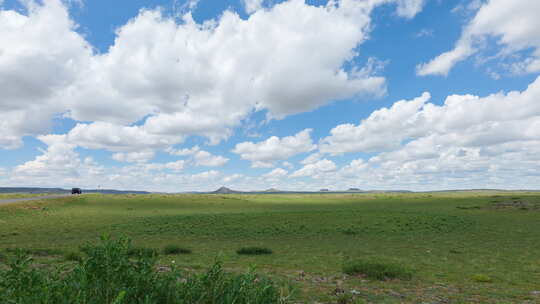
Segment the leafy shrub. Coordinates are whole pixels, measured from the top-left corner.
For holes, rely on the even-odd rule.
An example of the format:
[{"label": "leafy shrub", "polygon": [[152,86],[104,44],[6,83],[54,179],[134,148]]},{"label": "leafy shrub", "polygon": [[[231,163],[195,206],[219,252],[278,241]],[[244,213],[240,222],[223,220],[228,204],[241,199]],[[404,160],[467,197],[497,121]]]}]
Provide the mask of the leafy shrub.
[{"label": "leafy shrub", "polygon": [[476,282],[485,283],[489,283],[493,282],[492,278],[486,275],[482,274],[475,274],[474,276],[473,274],[472,280]]},{"label": "leafy shrub", "polygon": [[241,255],[260,255],[271,254],[273,253],[271,249],[262,247],[245,247],[238,249],[236,252]]},{"label": "leafy shrub", "polygon": [[343,266],[343,272],[350,275],[354,275],[358,274],[365,275],[367,278],[379,280],[395,279],[410,280],[412,277],[412,271],[406,267],[397,264],[375,261],[359,260],[355,260],[346,262]]},{"label": "leafy shrub", "polygon": [[169,255],[182,254],[189,254],[193,252],[189,249],[180,247],[178,245],[170,244],[172,245],[167,245],[167,246],[163,248],[163,254]]},{"label": "leafy shrub", "polygon": [[1,303],[34,304],[59,303],[108,304],[158,304],[186,304],[190,303],[209,304],[226,304],[230,303],[249,304],[288,303],[288,298],[284,297],[279,287],[269,279],[259,276],[252,270],[240,275],[226,273],[219,262],[215,263],[207,272],[200,274],[183,273],[173,265],[170,271],[161,273],[156,270],[157,255],[140,254],[130,257],[129,253],[133,248],[129,239],[114,240],[103,237],[99,244],[83,246],[86,254],[71,271],[66,273],[64,268],[52,269],[43,269],[32,267],[32,259],[20,251],[7,263],[6,267],[0,267],[0,285]]}]

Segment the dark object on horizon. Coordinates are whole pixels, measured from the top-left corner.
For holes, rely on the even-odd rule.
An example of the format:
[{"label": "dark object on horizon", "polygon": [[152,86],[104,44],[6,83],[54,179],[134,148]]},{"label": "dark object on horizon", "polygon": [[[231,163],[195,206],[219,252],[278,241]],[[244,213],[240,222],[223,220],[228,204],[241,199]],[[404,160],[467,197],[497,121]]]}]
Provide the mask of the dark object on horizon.
[{"label": "dark object on horizon", "polygon": [[329,189],[321,189],[318,191],[323,192],[329,192]]},{"label": "dark object on horizon", "polygon": [[79,188],[72,188],[71,193],[72,194],[82,194],[82,190]]},{"label": "dark object on horizon", "polygon": [[348,191],[360,191],[360,189],[358,188],[349,188]]}]

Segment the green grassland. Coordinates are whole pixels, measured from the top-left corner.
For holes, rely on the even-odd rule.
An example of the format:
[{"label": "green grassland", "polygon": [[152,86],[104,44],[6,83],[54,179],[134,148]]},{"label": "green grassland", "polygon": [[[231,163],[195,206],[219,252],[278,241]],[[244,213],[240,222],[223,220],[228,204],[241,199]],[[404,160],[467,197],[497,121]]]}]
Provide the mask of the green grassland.
[{"label": "green grassland", "polygon": [[[100,235],[128,236],[137,246],[160,249],[170,245],[192,250],[190,254],[160,255],[159,264],[167,265],[172,262],[191,271],[202,271],[219,258],[229,270],[241,272],[254,264],[259,272],[265,273],[277,280],[290,282],[297,291],[295,302],[305,303],[540,303],[540,193],[512,192],[449,192],[445,193],[368,194],[198,195],[109,195],[93,194],[0,206],[0,261],[17,247],[35,252],[37,261],[45,267],[50,264],[69,263],[62,253],[75,251],[87,242],[96,240]],[[358,259],[401,266],[411,271],[412,279],[375,280],[360,274],[347,275],[343,273],[343,264]],[[235,252],[242,247],[259,247],[271,249],[272,253],[260,255],[240,255]]]},{"label": "green grassland", "polygon": [[9,199],[25,198],[32,197],[49,195],[51,194],[43,193],[0,193],[0,200]]}]

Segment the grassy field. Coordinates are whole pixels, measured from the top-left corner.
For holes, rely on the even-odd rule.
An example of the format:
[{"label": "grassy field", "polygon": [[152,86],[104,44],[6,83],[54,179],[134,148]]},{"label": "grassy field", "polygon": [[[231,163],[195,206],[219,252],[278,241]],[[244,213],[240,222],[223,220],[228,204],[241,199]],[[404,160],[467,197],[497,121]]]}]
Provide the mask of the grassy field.
[{"label": "grassy field", "polygon": [[[37,201],[0,206],[0,249],[3,255],[9,255],[13,248],[23,248],[35,253],[37,261],[46,267],[50,264],[67,263],[63,253],[74,251],[87,242],[96,240],[102,234],[130,237],[137,246],[160,249],[177,246],[191,250],[190,254],[160,255],[159,264],[167,265],[171,262],[194,271],[201,271],[218,259],[230,270],[241,272],[252,266],[278,280],[291,282],[297,291],[296,302],[309,303],[540,303],[540,193],[511,192],[450,192],[445,193],[371,194],[239,195],[108,195],[94,194],[43,201]],[[396,265],[408,270],[413,278],[381,280],[373,279],[361,274],[345,275],[342,266],[357,260],[370,261],[385,265]],[[255,247],[269,248],[272,254],[240,255],[235,252],[242,247]]]},{"label": "grassy field", "polygon": [[0,200],[9,199],[25,198],[32,197],[49,195],[51,194],[43,193],[0,193]]}]

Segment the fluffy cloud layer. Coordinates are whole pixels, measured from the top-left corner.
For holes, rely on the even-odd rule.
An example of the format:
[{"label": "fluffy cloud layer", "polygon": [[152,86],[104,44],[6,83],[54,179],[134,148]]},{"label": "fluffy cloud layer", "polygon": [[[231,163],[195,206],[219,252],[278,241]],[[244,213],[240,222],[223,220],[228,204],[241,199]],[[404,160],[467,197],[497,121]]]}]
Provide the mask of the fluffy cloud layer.
[{"label": "fluffy cloud layer", "polygon": [[352,124],[346,124],[338,125],[330,131],[332,135],[322,140],[320,148],[322,152],[334,154],[339,154],[347,152],[378,152],[393,149],[399,147],[402,141],[413,136],[418,132],[424,117],[419,111],[430,98],[430,93],[425,93],[421,96],[410,101],[404,100],[394,103],[390,109],[385,108],[375,111],[366,119],[356,126]]},{"label": "fluffy cloud layer", "polygon": [[390,108],[376,111],[358,125],[347,124],[338,126],[331,131],[331,135],[321,140],[320,149],[323,153],[337,154],[359,152],[371,152],[376,154],[367,160],[357,159],[341,169],[333,177],[336,182],[350,180],[363,180],[373,185],[401,185],[409,189],[425,189],[431,187],[459,187],[468,188],[480,185],[497,185],[501,187],[532,187],[539,178],[537,173],[540,169],[538,152],[540,148],[540,106],[538,102],[540,95],[540,76],[522,92],[499,93],[483,97],[468,95],[454,95],[447,97],[443,105],[428,104],[429,94],[425,93],[421,97],[408,101],[399,101]]},{"label": "fluffy cloud layer", "polygon": [[246,13],[250,14],[262,8],[263,0],[242,0],[243,3],[245,8]]},{"label": "fluffy cloud layer", "polygon": [[525,91],[494,94],[483,98],[471,95],[450,95],[441,106],[426,102],[431,98],[427,92],[420,97],[409,101],[404,100],[395,103],[390,109],[384,108],[374,112],[357,126],[350,124],[340,125],[331,130],[331,136],[325,138],[321,141],[320,150],[325,153],[338,154],[348,152],[380,152],[397,149],[406,141],[433,137],[438,142],[446,145],[450,144],[471,147],[483,147],[508,142],[524,140],[536,140],[540,134],[540,129],[536,128],[540,117],[540,105],[537,101],[540,96],[540,76]]},{"label": "fluffy cloud layer", "polygon": [[[449,95],[442,105],[432,104],[428,92],[415,99],[398,101],[391,107],[377,110],[357,125],[348,124],[337,126],[318,144],[319,150],[301,160],[302,167],[293,172],[277,168],[257,178],[236,173],[229,176],[215,170],[191,174],[182,173],[186,165],[196,163],[196,157],[202,150],[197,146],[187,149],[167,149],[170,154],[187,157],[189,159],[165,163],[153,163],[146,161],[143,152],[118,152],[126,160],[134,163],[121,168],[104,168],[90,158],[81,159],[74,144],[68,140],[70,135],[49,135],[38,138],[49,146],[42,155],[5,173],[11,183],[31,180],[36,185],[52,186],[60,181],[65,185],[76,185],[82,181],[91,185],[107,184],[113,187],[147,189],[148,185],[160,184],[162,190],[175,191],[201,188],[201,182],[207,191],[224,184],[241,189],[265,189],[269,186],[284,189],[316,189],[321,188],[344,189],[350,187],[392,189],[400,188],[422,190],[450,188],[494,187],[507,188],[534,188],[540,180],[540,106],[540,76],[524,90],[493,94],[485,97],[469,95]],[[315,147],[308,128],[293,136],[281,138],[275,137],[256,143],[247,142],[238,145],[235,150],[243,159],[270,165],[300,153],[312,151]],[[374,156],[355,159],[340,169],[331,158],[337,154],[369,152]]]},{"label": "fluffy cloud layer", "polygon": [[74,32],[75,24],[71,21],[65,8],[59,1],[48,1],[44,7],[30,2],[27,16],[11,10],[0,10],[0,90],[1,94],[0,113],[0,148],[16,148],[22,145],[21,137],[27,135],[44,134],[50,126],[52,114],[65,112],[64,96],[66,87],[76,82],[81,72],[88,63],[88,59],[91,55],[91,48],[85,40],[78,34]]},{"label": "fluffy cloud layer", "polygon": [[[504,63],[513,73],[528,73],[540,71],[540,20],[537,15],[540,10],[540,2],[527,0],[489,0],[482,5],[474,17],[464,28],[460,38],[456,43],[453,49],[438,56],[429,62],[418,66],[416,71],[420,75],[447,75],[454,65],[485,48],[488,38],[494,38],[501,49],[496,58],[509,58],[512,63]],[[518,52],[529,50],[533,50],[522,55]]]},{"label": "fluffy cloud layer", "polygon": [[191,156],[190,161],[197,166],[217,167],[222,166],[227,163],[230,159],[220,156],[214,155],[206,151],[202,150],[197,146],[191,147],[193,148],[175,149],[171,148],[167,149],[167,152],[172,155],[181,156]]},{"label": "fluffy cloud layer", "polygon": [[[505,188],[534,188],[540,180],[540,105],[540,76],[524,90],[493,94],[485,97],[469,95],[449,95],[441,106],[429,102],[430,97],[427,92],[415,99],[396,102],[392,107],[377,110],[357,125],[340,125],[333,129],[328,137],[321,140],[319,150],[302,160],[303,167],[291,173],[285,169],[277,168],[257,178],[237,174],[227,175],[215,170],[206,171],[194,174],[181,174],[186,162],[182,160],[166,163],[135,162],[131,165],[114,170],[102,167],[90,158],[81,159],[75,149],[75,145],[66,140],[70,135],[48,135],[39,138],[49,146],[42,155],[17,167],[7,174],[11,182],[31,180],[38,185],[51,185],[60,181],[66,184],[75,185],[82,180],[95,184],[105,183],[123,188],[161,184],[163,190],[174,191],[199,188],[203,182],[207,191],[224,183],[239,189],[264,189],[270,186],[285,189],[314,189],[321,188],[344,189],[351,187],[389,189],[400,188],[422,190],[449,188],[496,187]],[[243,157],[254,162],[267,162],[271,164],[299,153],[314,150],[309,128],[293,136],[281,138],[273,137],[261,142],[239,144],[235,150]],[[370,151],[374,155],[366,159],[358,158],[339,168],[329,155]],[[201,152],[199,147],[167,151],[172,154],[191,157]]]},{"label": "fluffy cloud layer", "polygon": [[303,177],[307,176],[315,178],[319,178],[320,176],[332,171],[336,170],[336,164],[332,161],[327,159],[323,159],[313,163],[307,164],[302,168],[292,173],[290,177]]},{"label": "fluffy cloud layer", "polygon": [[[188,12],[180,20],[167,17],[159,10],[144,10],[118,29],[114,43],[106,52],[98,54],[78,32],[61,0],[44,0],[42,5],[25,0],[27,11],[0,10],[0,147],[13,149],[21,146],[23,136],[36,136],[48,146],[38,157],[12,168],[0,169],[1,183],[22,185],[107,187],[169,191],[210,190],[222,185],[240,189],[295,189],[400,188],[413,189],[468,188],[486,185],[503,188],[536,187],[540,182],[540,77],[525,90],[484,96],[450,95],[443,103],[431,101],[430,93],[377,110],[357,124],[340,124],[316,145],[313,141],[311,128],[292,135],[237,143],[232,152],[255,167],[274,168],[257,177],[245,172],[223,172],[215,168],[237,160],[205,151],[198,146],[188,148],[181,146],[189,136],[203,136],[213,145],[225,140],[256,111],[263,111],[270,120],[312,110],[340,99],[355,99],[361,95],[378,96],[385,93],[385,78],[374,75],[373,60],[366,66],[358,66],[359,46],[369,38],[372,10],[379,5],[394,4],[396,16],[411,18],[420,12],[426,0],[335,0],[321,6],[308,5],[303,0],[292,0],[273,5],[263,1],[243,1],[249,16],[244,18],[229,10],[213,20],[197,24]],[[535,15],[540,8],[535,1],[513,1],[491,0],[470,9],[479,10],[465,28],[454,49],[417,68],[420,75],[447,74],[457,62],[487,49],[491,38],[501,47],[497,59],[514,73],[540,71],[540,25]],[[117,164],[105,168],[90,157],[81,157],[79,148],[109,150]],[[71,117],[77,125],[64,134],[46,135],[54,117]],[[345,166],[336,158],[345,154],[351,157]],[[160,160],[159,150],[169,152],[168,161]],[[291,158],[305,153],[303,161],[293,164]],[[191,1],[182,9],[189,10],[197,1]]]},{"label": "fluffy cloud layer", "polygon": [[61,135],[40,136],[39,139],[48,145],[47,150],[41,155],[32,160],[18,166],[13,170],[11,178],[14,182],[28,180],[35,185],[51,184],[60,182],[63,183],[70,183],[74,184],[82,179],[91,179],[96,176],[103,174],[103,168],[96,163],[92,158],[81,159],[79,155],[75,150],[76,146],[65,141],[65,136]]},{"label": "fluffy cloud layer", "polygon": [[273,167],[275,162],[281,160],[285,160],[295,155],[314,150],[316,146],[313,143],[310,134],[312,130],[310,129],[306,129],[294,135],[282,138],[273,136],[264,141],[256,143],[250,142],[244,142],[237,144],[232,152],[239,154],[241,158],[252,162],[252,167]]},{"label": "fluffy cloud layer", "polygon": [[263,175],[263,177],[268,179],[271,180],[279,180],[279,179],[284,177],[287,176],[288,172],[287,170],[280,168],[276,168],[271,171]]},{"label": "fluffy cloud layer", "polygon": [[[103,167],[90,157],[82,158],[76,150],[76,146],[66,142],[65,135],[47,135],[38,138],[49,146],[41,155],[32,160],[18,166],[6,173],[5,185],[18,185],[54,187],[63,187],[68,188],[83,185],[89,188],[103,187],[121,189],[157,190],[155,185],[159,185],[159,190],[174,192],[190,190],[200,190],[202,183],[209,190],[222,184],[226,179],[220,171],[213,170],[200,172],[195,174],[183,173],[187,164],[186,160],[179,160],[162,163],[149,162],[142,156],[132,153],[127,153],[116,156],[123,161],[134,163],[119,167]],[[240,177],[228,176],[229,179],[234,180]]]},{"label": "fluffy cloud layer", "polygon": [[[385,78],[370,75],[369,70],[355,65],[352,60],[357,54],[355,49],[367,39],[370,27],[370,14],[373,8],[388,1],[363,1],[351,0],[331,1],[325,6],[311,6],[300,0],[290,0],[253,13],[248,19],[242,19],[235,12],[226,11],[217,19],[198,24],[186,12],[181,22],[163,16],[160,10],[145,10],[118,29],[114,44],[104,54],[96,54],[77,30],[61,0],[44,0],[42,5],[26,0],[27,14],[12,10],[0,10],[0,89],[3,93],[3,101],[0,107],[0,145],[4,148],[15,148],[21,145],[20,136],[46,133],[53,116],[62,114],[75,120],[95,122],[81,126],[78,131],[88,146],[105,146],[114,152],[121,143],[123,136],[117,142],[82,133],[106,128],[113,134],[124,133],[150,139],[151,143],[158,145],[181,142],[188,135],[206,136],[213,144],[231,135],[232,127],[236,126],[253,111],[266,110],[269,117],[277,118],[314,109],[329,102],[368,94],[376,96],[384,94]],[[137,150],[137,140],[132,148],[124,146],[122,150]],[[144,122],[136,127],[130,125],[140,121]]]}]

